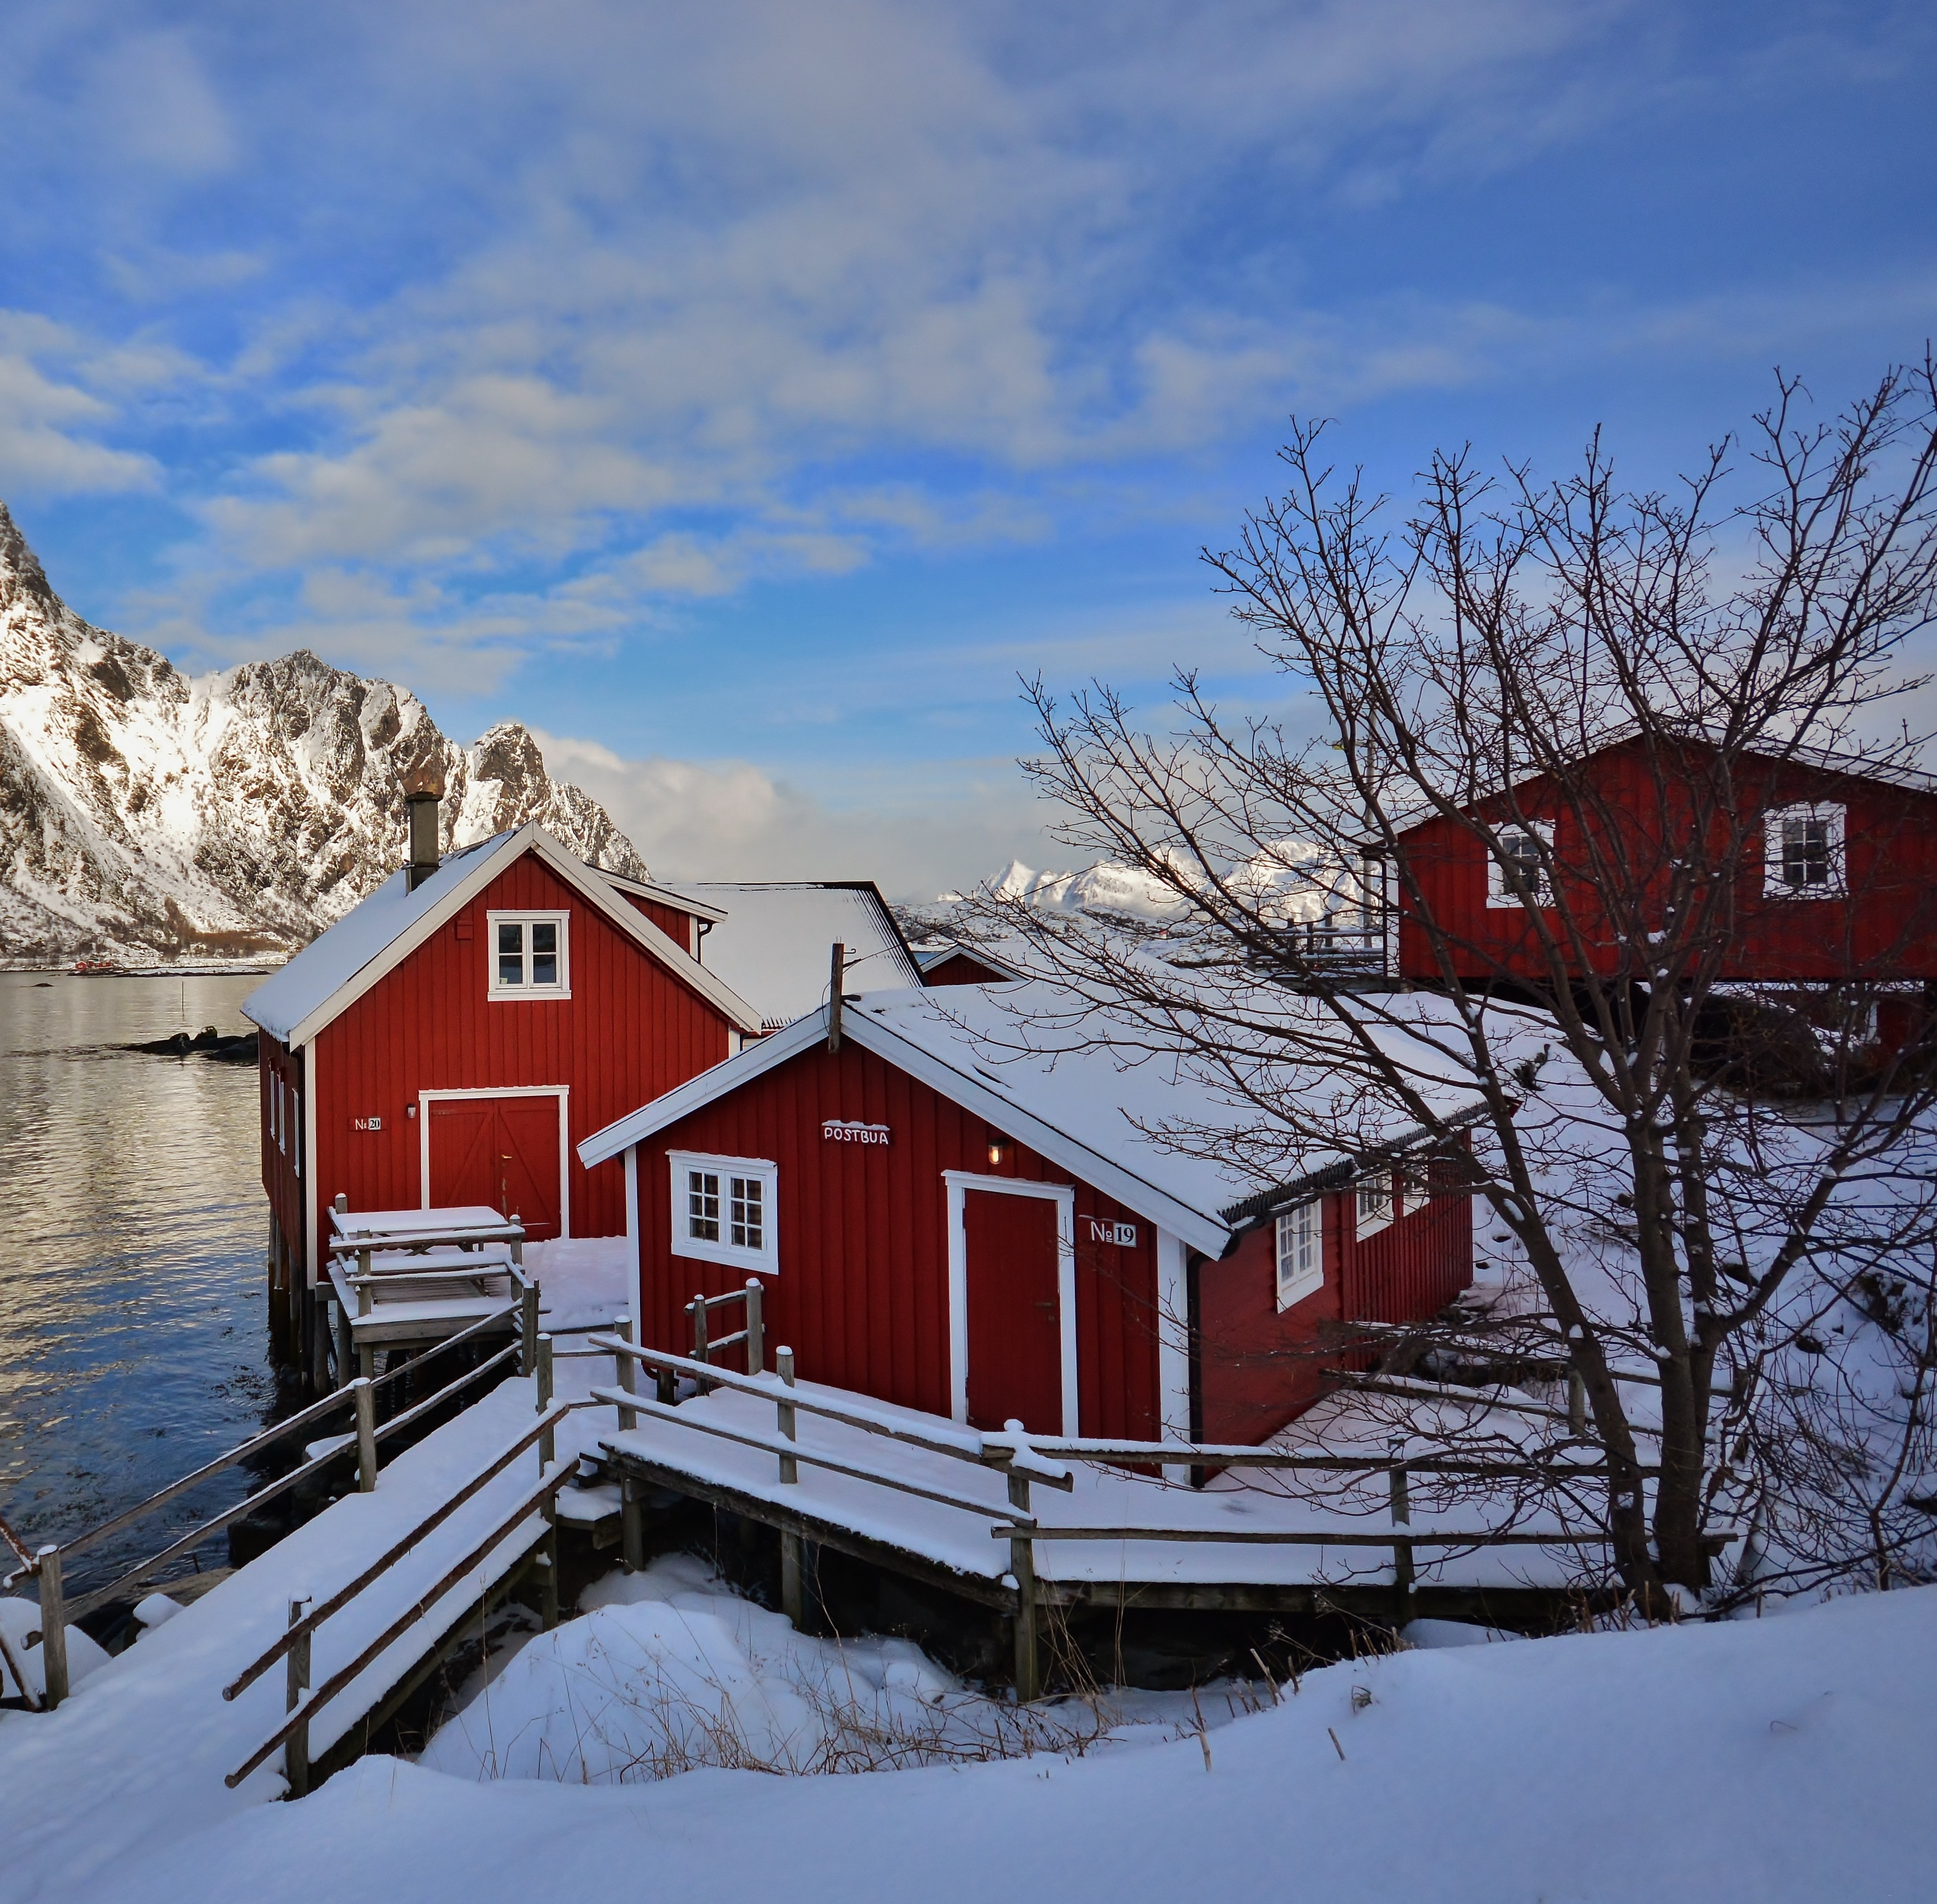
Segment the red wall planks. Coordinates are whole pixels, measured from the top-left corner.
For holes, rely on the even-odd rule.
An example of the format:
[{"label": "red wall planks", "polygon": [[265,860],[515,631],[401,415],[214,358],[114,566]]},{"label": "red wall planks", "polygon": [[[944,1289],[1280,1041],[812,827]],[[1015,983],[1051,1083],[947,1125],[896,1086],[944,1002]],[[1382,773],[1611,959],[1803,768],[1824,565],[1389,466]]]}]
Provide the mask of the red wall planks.
[{"label": "red wall planks", "polygon": [[[420,1203],[421,1119],[414,1115],[420,1091],[567,1086],[570,1145],[729,1055],[729,1024],[716,1010],[565,884],[535,856],[527,853],[318,1035],[311,1049],[317,1180],[308,1187],[326,1235],[325,1209],[339,1190],[356,1209],[415,1207]],[[487,997],[490,952],[485,916],[492,910],[569,911],[569,999],[494,1000]],[[622,1234],[625,1227],[623,1178],[617,1161],[587,1173],[573,1152],[565,1171],[573,1236]]]},{"label": "red wall planks", "polygon": [[[1154,1437],[1158,1425],[1156,1250],[1153,1225],[1022,1144],[1011,1141],[999,1164],[990,1164],[987,1124],[850,1040],[835,1055],[817,1045],[656,1136],[639,1151],[642,1339],[659,1347],[689,1349],[692,1330],[683,1306],[696,1291],[716,1294],[744,1286],[747,1273],[674,1255],[670,1150],[768,1159],[777,1164],[778,1272],[764,1279],[768,1342],[793,1347],[802,1379],[833,1384],[945,1416],[950,1411],[947,1170],[1075,1185],[1079,1415],[1084,1433]],[[829,1143],[821,1134],[823,1121],[836,1118],[888,1125],[887,1146]],[[1089,1221],[1135,1224],[1136,1243],[1124,1246],[1090,1239]]]},{"label": "red wall planks", "polygon": [[[1845,807],[1847,897],[1803,899],[1764,896],[1762,830],[1751,830],[1729,910],[1722,917],[1729,949],[1721,977],[1807,983],[1858,977],[1878,981],[1937,977],[1937,797],[1799,764],[1751,763],[1751,772],[1729,792],[1735,812],[1748,814],[1813,801]],[[1568,900],[1585,925],[1595,970],[1618,970],[1622,928],[1600,905],[1588,873],[1598,852],[1602,864],[1629,870],[1617,883],[1643,885],[1657,913],[1670,862],[1695,832],[1693,790],[1702,785],[1703,755],[1662,777],[1632,746],[1608,748],[1592,762],[1592,798],[1579,815],[1569,811],[1537,780],[1517,790],[1518,810],[1526,818],[1554,819],[1557,862],[1581,870]],[[1454,967],[1463,978],[1543,975],[1529,924],[1520,910],[1488,908],[1487,860],[1480,846],[1454,822],[1434,819],[1405,836],[1402,849],[1420,897],[1401,891],[1400,971],[1407,976],[1435,982],[1442,976],[1420,921],[1419,903],[1456,949]],[[1591,843],[1577,828],[1592,823]]]},{"label": "red wall planks", "polygon": [[1430,1199],[1408,1203],[1396,1220],[1362,1240],[1357,1238],[1356,1192],[1332,1193],[1323,1200],[1324,1287],[1282,1312],[1277,1309],[1275,1226],[1269,1222],[1246,1236],[1231,1257],[1197,1268],[1200,1432],[1205,1440],[1249,1443],[1262,1441],[1318,1400],[1324,1391],[1322,1372],[1326,1367],[1363,1366],[1370,1358],[1366,1351],[1342,1352],[1326,1326],[1350,1322],[1421,1321],[1435,1315],[1472,1282],[1473,1264],[1472,1200],[1444,1170],[1435,1172]]}]

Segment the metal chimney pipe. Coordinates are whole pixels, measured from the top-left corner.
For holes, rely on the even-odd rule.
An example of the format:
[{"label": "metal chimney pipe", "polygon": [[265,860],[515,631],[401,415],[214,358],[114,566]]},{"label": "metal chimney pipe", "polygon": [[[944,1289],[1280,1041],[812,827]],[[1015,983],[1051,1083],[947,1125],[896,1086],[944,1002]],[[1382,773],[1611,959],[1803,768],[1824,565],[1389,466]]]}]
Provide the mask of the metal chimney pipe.
[{"label": "metal chimney pipe", "polygon": [[441,775],[434,764],[426,764],[414,769],[404,776],[403,788],[408,810],[408,887],[413,891],[438,871],[439,863],[439,814],[444,788]]}]

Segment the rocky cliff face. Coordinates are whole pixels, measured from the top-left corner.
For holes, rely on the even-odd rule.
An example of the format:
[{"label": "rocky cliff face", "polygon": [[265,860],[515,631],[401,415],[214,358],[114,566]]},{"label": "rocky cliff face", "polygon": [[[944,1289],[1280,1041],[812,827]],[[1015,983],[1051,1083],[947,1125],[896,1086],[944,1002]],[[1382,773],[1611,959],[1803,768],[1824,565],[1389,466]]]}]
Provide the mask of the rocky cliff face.
[{"label": "rocky cliff face", "polygon": [[499,723],[468,749],[447,740],[409,692],[331,667],[306,651],[206,676],[186,677],[159,654],[80,619],[56,595],[3,504],[0,506],[0,960],[37,962],[89,957],[141,962],[272,955],[295,949],[345,913],[399,866],[405,853],[402,776],[421,764],[435,764],[445,779],[441,833],[447,848],[535,819],[586,861],[638,877],[647,869],[599,804],[577,789],[552,781],[531,734],[515,722]]}]

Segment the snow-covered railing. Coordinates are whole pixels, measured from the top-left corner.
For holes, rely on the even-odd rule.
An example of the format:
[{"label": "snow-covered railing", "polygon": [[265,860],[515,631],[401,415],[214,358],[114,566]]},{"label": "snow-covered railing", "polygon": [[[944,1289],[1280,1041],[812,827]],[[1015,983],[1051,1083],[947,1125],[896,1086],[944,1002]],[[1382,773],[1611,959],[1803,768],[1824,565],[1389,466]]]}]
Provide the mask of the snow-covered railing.
[{"label": "snow-covered railing", "polygon": [[437,1355],[528,1309],[534,1321],[535,1305],[514,1303],[453,1334],[408,1364],[376,1379],[361,1377],[241,1443],[145,1500],[65,1542],[44,1545],[21,1567],[0,1579],[0,1588],[32,1576],[38,1585],[47,1709],[56,1707],[70,1691],[65,1637],[67,1627],[126,1594],[236,1521],[296,1488],[341,1458],[347,1450],[338,1442],[196,1527],[105,1585],[70,1600],[64,1586],[67,1563],[271,1445],[317,1424],[335,1409],[348,1406],[353,1412],[359,1490],[369,1492],[376,1484],[377,1446],[525,1350],[514,1342],[383,1424],[375,1423],[375,1392]]},{"label": "snow-covered railing", "polygon": [[[224,1701],[232,1700],[280,1660],[288,1660],[286,1722],[224,1781],[232,1790],[280,1748],[286,1748],[285,1773],[291,1796],[302,1797],[308,1785],[310,1727],[317,1715],[350,1686],[368,1665],[419,1621],[535,1513],[545,1509],[575,1470],[575,1461],[559,1467],[552,1458],[552,1441],[559,1421],[580,1404],[551,1401],[541,1373],[538,1419],[499,1455],[348,1583],[305,1615],[302,1602],[291,1602],[289,1624],[283,1636],[223,1689]],[[311,1641],[316,1630],[390,1570],[535,1443],[540,1449],[541,1482],[493,1531],[420,1597],[359,1654],[303,1700],[308,1681]],[[546,1624],[556,1622],[556,1557],[553,1552],[545,1579]],[[544,1539],[556,1539],[549,1527]]]}]

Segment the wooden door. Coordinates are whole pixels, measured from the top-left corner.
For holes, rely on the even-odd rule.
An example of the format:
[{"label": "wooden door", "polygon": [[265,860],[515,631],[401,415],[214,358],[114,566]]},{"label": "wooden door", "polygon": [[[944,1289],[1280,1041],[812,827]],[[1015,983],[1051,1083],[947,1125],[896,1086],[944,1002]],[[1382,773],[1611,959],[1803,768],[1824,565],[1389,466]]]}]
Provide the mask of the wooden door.
[{"label": "wooden door", "polygon": [[969,1422],[979,1427],[999,1429],[1013,1418],[1034,1432],[1059,1436],[1063,1428],[1057,1202],[1047,1197],[968,1189],[964,1200],[968,1321],[967,1400]]},{"label": "wooden door", "polygon": [[520,1218],[530,1240],[554,1239],[561,1234],[560,1135],[561,1098],[548,1095],[432,1100],[429,1103],[429,1205],[434,1208],[483,1204]]}]

